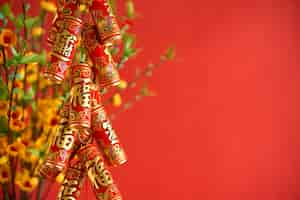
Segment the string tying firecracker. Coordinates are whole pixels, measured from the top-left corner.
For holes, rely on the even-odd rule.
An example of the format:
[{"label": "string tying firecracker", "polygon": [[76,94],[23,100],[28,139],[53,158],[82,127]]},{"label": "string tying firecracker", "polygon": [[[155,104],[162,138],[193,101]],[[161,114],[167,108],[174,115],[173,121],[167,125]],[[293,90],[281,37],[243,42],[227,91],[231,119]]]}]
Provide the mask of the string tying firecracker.
[{"label": "string tying firecracker", "polygon": [[[100,200],[121,200],[122,198],[118,189],[111,175],[110,168],[121,165],[127,161],[124,150],[103,106],[101,99],[100,89],[117,85],[120,83],[119,75],[112,57],[109,52],[109,47],[120,41],[121,37],[120,30],[107,2],[103,0],[59,0],[58,5],[57,17],[54,21],[49,33],[48,42],[51,47],[51,63],[44,74],[49,79],[56,83],[60,83],[64,81],[67,74],[67,69],[71,67],[70,95],[68,99],[64,104],[60,113],[60,122],[54,137],[51,141],[50,147],[45,160],[39,167],[39,174],[50,179],[55,179],[62,171],[66,174],[59,193],[57,199],[61,200],[65,199],[74,200],[78,199],[84,178],[88,176],[96,196]],[[82,42],[92,62],[93,67],[86,63],[72,65],[72,62],[80,34],[81,34]],[[81,13],[79,6],[83,4],[89,8],[89,13],[85,14]]]}]

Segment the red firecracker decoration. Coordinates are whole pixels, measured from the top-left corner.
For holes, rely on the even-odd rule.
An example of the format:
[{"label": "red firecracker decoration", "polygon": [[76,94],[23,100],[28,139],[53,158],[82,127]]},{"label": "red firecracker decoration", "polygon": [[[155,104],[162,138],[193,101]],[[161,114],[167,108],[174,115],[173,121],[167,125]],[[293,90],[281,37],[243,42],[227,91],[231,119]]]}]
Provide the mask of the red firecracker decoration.
[{"label": "red firecracker decoration", "polygon": [[[39,165],[39,172],[42,176],[53,179],[61,172],[65,172],[65,178],[61,186],[58,196],[58,200],[69,199],[75,200],[79,198],[81,188],[85,177],[89,178],[97,199],[102,200],[121,200],[122,198],[118,189],[113,179],[109,168],[120,165],[128,161],[122,145],[108,117],[101,100],[100,89],[106,87],[114,86],[120,83],[119,75],[112,57],[107,49],[115,43],[120,41],[121,37],[120,30],[107,2],[104,0],[84,0],[64,1],[60,0],[57,16],[50,30],[47,41],[51,48],[51,63],[44,75],[51,80],[57,83],[61,83],[65,78],[67,70],[70,68],[70,96],[62,108],[60,114],[61,119],[54,137],[51,141],[49,151],[43,164]],[[82,42],[94,66],[83,63],[72,65],[72,61],[80,33],[82,38]],[[79,4],[84,4],[89,7],[89,20],[83,20],[87,14],[82,14],[79,9]]]}]

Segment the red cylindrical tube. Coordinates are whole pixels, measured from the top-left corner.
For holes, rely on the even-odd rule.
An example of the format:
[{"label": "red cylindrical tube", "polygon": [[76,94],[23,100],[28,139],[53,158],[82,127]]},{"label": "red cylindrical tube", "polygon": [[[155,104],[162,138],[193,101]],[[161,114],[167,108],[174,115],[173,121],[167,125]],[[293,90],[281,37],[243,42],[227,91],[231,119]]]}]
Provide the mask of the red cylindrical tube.
[{"label": "red cylindrical tube", "polygon": [[90,181],[94,191],[95,195],[98,200],[122,200],[122,197],[115,183],[111,174],[111,173],[106,165],[101,153],[98,149],[94,144],[89,144],[87,145],[86,145],[78,151],[77,155],[85,165],[86,170]]},{"label": "red cylindrical tube", "polygon": [[86,64],[80,64],[78,65],[72,66],[71,78],[72,82],[71,83],[70,102],[70,106],[69,125],[72,127],[78,127],[78,128],[82,127],[89,128],[91,123],[91,96],[92,76],[93,76],[91,68]]},{"label": "red cylindrical tube", "polygon": [[59,18],[57,14],[54,18],[50,28],[48,32],[47,39],[46,39],[49,46],[52,47],[53,44],[56,39],[57,34],[59,31],[58,32],[60,22],[62,19],[63,18]]},{"label": "red cylindrical tube", "polygon": [[78,129],[66,127],[65,127],[58,129],[56,137],[55,137],[43,164],[39,167],[39,174],[47,178],[53,179],[61,172],[67,167],[68,161],[71,155],[76,148],[76,142],[78,133]]},{"label": "red cylindrical tube", "polygon": [[92,124],[93,136],[103,152],[105,157],[108,162],[108,164],[112,166],[116,166],[124,164],[127,160],[127,156],[126,155],[123,147],[115,131],[112,127],[112,125],[102,105],[99,90],[95,90],[93,94],[93,101],[94,103],[92,107]]},{"label": "red cylindrical tube", "polygon": [[57,200],[67,200],[65,199],[74,200],[78,200],[80,195],[81,189],[83,185],[86,173],[84,162],[80,160],[78,156],[74,156],[70,161],[70,162],[66,171],[64,180],[60,188],[57,198]]},{"label": "red cylindrical tube", "polygon": [[50,140],[50,144],[48,151],[48,155],[47,153],[46,158],[44,161],[38,168],[38,173],[42,176],[50,178],[54,178],[63,170],[65,166],[60,164],[59,162],[58,164],[54,154],[58,152],[52,152],[53,149],[51,149],[54,144],[55,146],[55,141],[57,136],[62,134],[62,132],[63,132],[69,117],[69,105],[66,101],[60,111],[60,121],[58,126],[56,130],[55,136],[53,136],[52,140]]},{"label": "red cylindrical tube", "polygon": [[[82,21],[78,18],[71,16],[63,15],[63,17],[56,20],[53,32],[50,40],[54,39],[51,52],[51,63],[48,68],[44,73],[45,77],[58,83],[60,83],[65,77],[67,68],[70,66],[75,52],[78,41],[78,34],[80,33],[82,26]],[[56,29],[57,31],[55,35]]]},{"label": "red cylindrical tube", "polygon": [[120,41],[121,39],[121,34],[120,29],[117,23],[115,16],[114,16],[108,3],[106,0],[94,0],[92,4],[89,9],[90,9],[91,14],[95,24],[96,24],[97,30],[98,33],[102,43],[106,45],[112,45],[112,44]]},{"label": "red cylindrical tube", "polygon": [[120,82],[120,78],[117,68],[116,70],[116,65],[111,55],[108,50],[108,47],[103,45],[98,42],[95,26],[86,26],[82,32],[82,41],[95,67],[94,68],[95,76],[97,80],[95,80],[99,83],[100,87],[108,87],[118,85]]}]

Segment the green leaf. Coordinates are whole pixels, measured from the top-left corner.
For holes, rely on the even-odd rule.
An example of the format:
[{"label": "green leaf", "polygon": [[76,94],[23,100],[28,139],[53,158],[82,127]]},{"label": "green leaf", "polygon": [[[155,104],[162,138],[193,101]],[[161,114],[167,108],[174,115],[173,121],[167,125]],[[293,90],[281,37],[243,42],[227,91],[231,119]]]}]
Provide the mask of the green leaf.
[{"label": "green leaf", "polygon": [[25,20],[25,24],[28,29],[30,29],[34,26],[39,24],[40,23],[40,19],[37,15],[37,17],[32,17],[28,18]]},{"label": "green leaf", "polygon": [[24,16],[25,15],[21,14],[19,15],[13,20],[17,29],[18,29],[22,28],[24,24],[23,23]]},{"label": "green leaf", "polygon": [[36,101],[31,101],[31,106],[33,111],[36,111],[37,110],[37,106]]},{"label": "green leaf", "polygon": [[124,34],[123,37],[123,39],[124,49],[128,49],[129,48],[133,45],[135,41],[135,37],[132,35],[128,34]]},{"label": "green leaf", "polygon": [[19,64],[20,57],[19,56],[15,56],[11,58],[12,59],[7,60],[7,66],[9,66],[10,68],[10,66]]},{"label": "green leaf", "polygon": [[169,47],[164,55],[165,58],[169,60],[170,60],[174,59],[175,55],[175,48],[173,47]]},{"label": "green leaf", "polygon": [[23,93],[23,91],[18,88],[14,88],[13,90],[13,94],[20,94],[22,95],[20,96],[24,95],[20,93]]},{"label": "green leaf", "polygon": [[38,149],[32,148],[27,148],[28,153],[29,152],[33,155],[39,157],[40,155],[40,151]]},{"label": "green leaf", "polygon": [[26,3],[25,5],[25,9],[26,13],[31,7],[31,4],[30,3]]},{"label": "green leaf", "polygon": [[32,100],[34,98],[35,94],[35,92],[33,88],[31,86],[26,92],[27,93],[25,93],[23,98],[25,99],[23,100]]},{"label": "green leaf", "polygon": [[130,57],[135,55],[136,53],[136,49],[130,48],[126,49],[125,48],[123,56],[128,59]]},{"label": "green leaf", "polygon": [[38,62],[39,63],[45,62],[45,53],[41,53],[43,54],[32,54],[24,56],[20,59],[19,63],[22,64],[26,64]]},{"label": "green leaf", "polygon": [[135,16],[135,9],[134,4],[132,0],[128,0],[126,3],[126,6],[127,16],[129,19],[133,19]]},{"label": "green leaf", "polygon": [[3,135],[1,134],[6,135],[8,132],[8,118],[4,116],[1,116],[0,119],[0,134]]},{"label": "green leaf", "polygon": [[11,47],[11,49],[13,56],[19,56],[20,55],[14,47]]},{"label": "green leaf", "polygon": [[8,92],[8,86],[5,84],[1,84],[0,87],[0,99],[3,100],[7,100],[9,95]]},{"label": "green leaf", "polygon": [[155,93],[149,89],[148,85],[146,84],[148,83],[144,83],[140,90],[140,94],[143,96],[155,96]]},{"label": "green leaf", "polygon": [[111,8],[113,13],[115,13],[116,9],[116,4],[117,6],[116,1],[117,0],[108,0],[108,2],[110,6],[110,8]]},{"label": "green leaf", "polygon": [[0,10],[1,10],[2,14],[6,17],[7,17],[11,20],[14,21],[14,17],[15,18],[12,11],[10,6],[9,3],[4,3],[6,4],[3,4]]}]

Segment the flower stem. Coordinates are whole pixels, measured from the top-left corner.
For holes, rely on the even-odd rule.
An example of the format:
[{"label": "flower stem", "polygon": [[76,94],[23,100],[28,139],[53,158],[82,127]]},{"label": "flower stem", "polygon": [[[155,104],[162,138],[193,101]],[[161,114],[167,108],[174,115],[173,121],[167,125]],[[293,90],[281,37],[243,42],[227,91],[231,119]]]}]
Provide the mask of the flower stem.
[{"label": "flower stem", "polygon": [[6,83],[8,86],[8,69],[6,65],[6,58],[4,45],[3,47],[2,45],[0,46],[3,58],[3,65],[5,72]]}]

